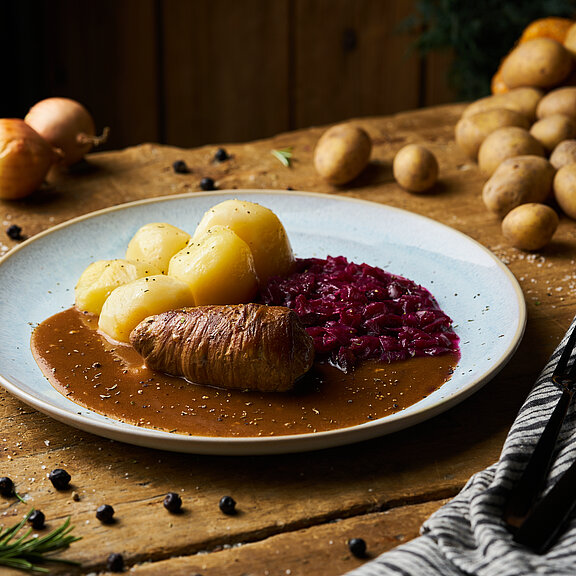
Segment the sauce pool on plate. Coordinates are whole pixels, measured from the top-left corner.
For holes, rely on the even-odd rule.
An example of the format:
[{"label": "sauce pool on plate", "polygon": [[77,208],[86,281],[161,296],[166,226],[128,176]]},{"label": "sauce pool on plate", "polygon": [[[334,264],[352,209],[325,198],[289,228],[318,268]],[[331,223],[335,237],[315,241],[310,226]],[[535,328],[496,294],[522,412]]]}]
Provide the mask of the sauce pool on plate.
[{"label": "sauce pool on plate", "polygon": [[42,371],[56,390],[82,406],[115,419],[138,426],[188,435],[215,437],[258,437],[303,434],[344,428],[375,420],[402,410],[426,397],[449,379],[459,358],[457,352],[388,363],[384,362],[364,362],[348,374],[325,363],[318,363],[289,393],[263,393],[221,389],[198,385],[145,368],[141,357],[129,346],[113,344],[98,332],[96,316],[70,308],[47,319],[35,328],[31,341],[32,352]]}]

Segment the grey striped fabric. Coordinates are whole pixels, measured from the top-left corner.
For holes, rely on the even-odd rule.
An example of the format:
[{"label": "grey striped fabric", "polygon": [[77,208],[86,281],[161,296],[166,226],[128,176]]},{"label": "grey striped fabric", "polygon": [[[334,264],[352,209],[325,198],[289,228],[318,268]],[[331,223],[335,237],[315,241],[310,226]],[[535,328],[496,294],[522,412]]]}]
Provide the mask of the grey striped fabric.
[{"label": "grey striped fabric", "polygon": [[[537,555],[513,541],[501,518],[503,505],[510,489],[519,476],[560,395],[560,391],[550,382],[550,376],[569,336],[565,336],[540,375],[511,428],[498,462],[474,475],[458,495],[435,513],[423,525],[419,537],[386,553],[350,572],[346,576],[383,576],[391,575],[414,576],[454,575],[501,576],[548,575],[553,576],[576,575],[576,516],[572,518],[566,530],[553,547],[545,555]],[[557,454],[548,480],[547,490],[576,458],[576,410],[571,406],[557,445]],[[572,323],[571,330],[576,326],[576,318]]]}]

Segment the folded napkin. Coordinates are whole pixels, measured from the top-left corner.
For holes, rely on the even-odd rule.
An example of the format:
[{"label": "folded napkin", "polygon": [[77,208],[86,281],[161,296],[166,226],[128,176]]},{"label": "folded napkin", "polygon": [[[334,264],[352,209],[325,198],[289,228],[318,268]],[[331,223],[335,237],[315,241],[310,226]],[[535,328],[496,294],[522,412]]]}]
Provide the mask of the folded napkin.
[{"label": "folded napkin", "polygon": [[[561,392],[551,381],[551,375],[568,338],[566,335],[539,376],[510,430],[498,462],[474,475],[456,497],[433,514],[423,525],[419,537],[380,556],[347,574],[347,576],[384,576],[391,575],[414,576],[459,576],[463,575],[492,576],[546,575],[557,576],[576,574],[576,516],[572,516],[564,532],[546,554],[538,555],[521,545],[514,542],[502,519],[502,510],[510,490],[521,474],[530,455],[556,404]],[[576,458],[576,412],[573,404],[565,421],[556,447],[557,451],[547,482],[547,491]],[[571,330],[576,326],[576,317],[572,322]]]}]

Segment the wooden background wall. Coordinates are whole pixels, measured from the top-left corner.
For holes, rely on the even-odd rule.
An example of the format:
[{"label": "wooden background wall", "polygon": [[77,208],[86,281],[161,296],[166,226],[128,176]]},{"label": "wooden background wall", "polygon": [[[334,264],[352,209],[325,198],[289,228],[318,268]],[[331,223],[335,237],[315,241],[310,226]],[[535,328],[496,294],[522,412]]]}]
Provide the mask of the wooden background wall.
[{"label": "wooden background wall", "polygon": [[414,0],[4,0],[0,5],[6,70],[0,96],[0,116],[22,117],[33,103],[47,96],[62,95],[82,101],[92,112],[99,127],[110,126],[111,136],[106,148],[116,149],[145,142],[159,142],[185,147],[257,139],[293,129],[336,122],[355,117],[385,114],[453,101],[454,97],[447,85],[448,55],[422,59],[412,49],[414,37],[401,30],[401,25],[414,9]]}]

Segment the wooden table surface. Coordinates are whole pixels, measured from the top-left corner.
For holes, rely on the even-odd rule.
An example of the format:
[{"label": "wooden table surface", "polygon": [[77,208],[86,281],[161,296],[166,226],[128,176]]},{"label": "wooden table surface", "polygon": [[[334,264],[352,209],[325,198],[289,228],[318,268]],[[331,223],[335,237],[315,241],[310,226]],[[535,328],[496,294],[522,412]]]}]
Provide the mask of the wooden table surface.
[{"label": "wooden table surface", "polygon": [[[0,497],[0,525],[13,525],[33,506],[45,512],[49,530],[71,516],[75,534],[82,537],[61,556],[79,562],[80,567],[63,571],[79,575],[105,571],[108,554],[122,553],[127,569],[137,576],[166,575],[339,575],[364,563],[349,552],[346,541],[354,536],[364,538],[371,558],[417,536],[422,521],[464,486],[471,475],[497,460],[508,429],[538,373],[568,327],[576,308],[576,279],[574,263],[576,226],[564,218],[552,244],[533,255],[509,247],[501,236],[499,221],[485,210],[481,200],[482,177],[454,143],[453,128],[464,106],[456,105],[356,121],[370,133],[374,143],[371,166],[351,185],[337,189],[319,180],[312,165],[313,148],[324,127],[282,134],[270,139],[243,144],[221,144],[233,158],[220,164],[212,161],[217,145],[187,150],[149,144],[115,152],[102,152],[89,155],[89,169],[51,179],[49,188],[21,202],[0,201],[2,228],[0,254],[18,244],[3,233],[10,224],[18,224],[26,238],[80,214],[133,200],[200,190],[200,179],[211,176],[219,189],[294,189],[366,199],[423,214],[468,234],[498,255],[520,282],[527,302],[528,322],[524,338],[512,360],[489,384],[456,407],[413,428],[359,444],[307,453],[269,456],[215,456],[172,453],[123,444],[71,428],[23,404],[4,390],[0,390],[0,476],[10,476],[27,503]],[[391,165],[395,152],[408,142],[423,142],[439,157],[440,182],[432,194],[416,195],[401,190],[393,180]],[[71,491],[57,492],[47,478],[48,471],[60,467],[68,470],[72,478]],[[181,515],[171,515],[162,506],[165,493],[180,492],[185,508]],[[95,518],[95,509],[104,502],[114,506],[117,522],[107,527]],[[217,506],[222,495],[232,495],[238,504],[238,515],[226,517]],[[269,153],[271,149],[293,146],[293,164],[288,169]],[[191,173],[174,174],[172,162],[184,159]],[[1,574],[20,574],[6,568]]]}]

